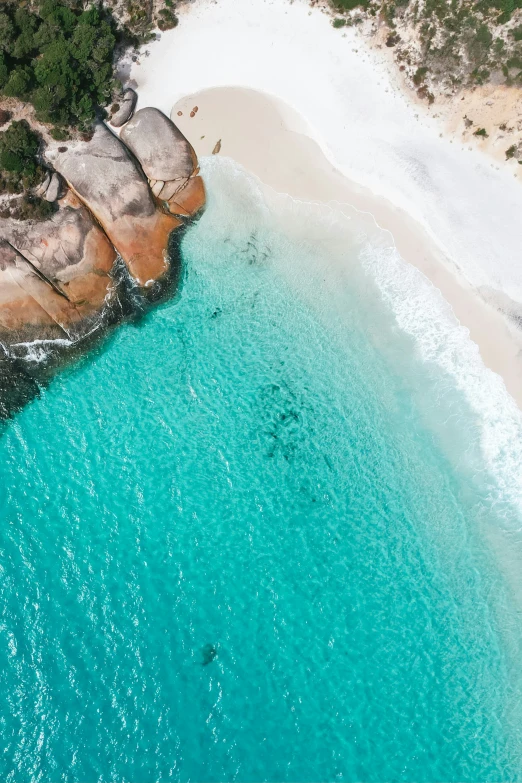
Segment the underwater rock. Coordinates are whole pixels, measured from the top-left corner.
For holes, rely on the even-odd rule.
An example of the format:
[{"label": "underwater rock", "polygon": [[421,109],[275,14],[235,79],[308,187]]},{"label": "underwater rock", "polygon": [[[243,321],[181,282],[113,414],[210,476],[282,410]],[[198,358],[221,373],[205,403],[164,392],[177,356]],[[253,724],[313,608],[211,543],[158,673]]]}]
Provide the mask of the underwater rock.
[{"label": "underwater rock", "polygon": [[217,656],[217,651],[216,646],[209,643],[204,646],[201,651],[203,660],[202,661],[203,666],[210,664]]}]

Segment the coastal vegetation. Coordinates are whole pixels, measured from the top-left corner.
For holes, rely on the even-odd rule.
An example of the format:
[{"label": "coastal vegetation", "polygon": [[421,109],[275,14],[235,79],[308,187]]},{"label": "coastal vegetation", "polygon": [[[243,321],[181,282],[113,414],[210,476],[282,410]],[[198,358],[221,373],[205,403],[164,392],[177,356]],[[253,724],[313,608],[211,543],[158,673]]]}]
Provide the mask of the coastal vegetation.
[{"label": "coastal vegetation", "polygon": [[95,118],[97,107],[106,103],[115,87],[113,76],[113,62],[117,36],[115,20],[100,6],[93,6],[84,11],[81,4],[72,3],[66,4],[56,0],[42,0],[34,11],[11,3],[5,4],[0,12],[0,89],[5,96],[28,101],[34,106],[37,121],[86,129]]},{"label": "coastal vegetation", "polygon": [[31,192],[34,188],[41,184],[45,177],[46,172],[44,167],[38,162],[38,156],[41,140],[31,128],[26,120],[12,122],[6,130],[0,133],[0,193],[14,195],[18,197],[5,199],[0,204],[0,217],[14,217],[18,219],[46,219],[54,210],[54,205],[38,197]]},{"label": "coastal vegetation", "polygon": [[[106,103],[117,88],[113,73],[115,47],[121,37],[114,19],[100,4],[85,9],[80,1],[42,0],[34,4],[3,3],[0,10],[0,92],[5,98],[32,105],[37,123],[51,124],[50,135],[56,140],[65,140],[71,131],[88,132],[101,106]],[[20,198],[2,201],[2,215],[25,219],[47,218],[53,208],[51,204],[35,195],[34,191],[46,176],[46,170],[41,159],[42,139],[24,119],[12,123],[0,136],[0,192],[4,194],[23,194]]]},{"label": "coastal vegetation", "polygon": [[386,45],[394,50],[396,61],[409,78],[421,97],[432,100],[435,93],[453,93],[461,89],[489,83],[522,86],[522,0],[449,0],[346,0],[331,0],[332,7],[337,15],[333,22],[335,27],[360,23],[366,19],[384,20],[388,29]]},{"label": "coastal vegetation", "polygon": [[[114,66],[118,52],[129,46],[138,46],[154,37],[154,26],[166,31],[178,23],[173,0],[111,0],[89,3],[78,0],[7,0],[0,4],[0,128],[8,122],[12,116],[1,104],[15,101],[18,108],[31,105],[34,110],[17,112],[37,125],[45,126],[50,137],[58,142],[79,136],[87,139],[97,116],[104,116],[103,106],[116,105],[123,97],[121,85],[115,78]],[[1,214],[24,218],[47,217],[50,206],[33,193],[47,173],[41,158],[42,138],[25,120],[13,123],[0,137],[0,195],[25,194],[9,203],[3,198]]]}]

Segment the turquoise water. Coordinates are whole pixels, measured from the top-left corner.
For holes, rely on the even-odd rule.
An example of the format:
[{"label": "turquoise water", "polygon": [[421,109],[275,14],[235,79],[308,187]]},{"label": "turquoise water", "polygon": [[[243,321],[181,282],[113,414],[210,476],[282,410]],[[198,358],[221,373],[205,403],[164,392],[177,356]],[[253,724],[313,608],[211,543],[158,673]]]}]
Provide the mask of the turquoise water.
[{"label": "turquoise water", "polygon": [[184,275],[180,294],[137,325],[124,326],[90,358],[63,374],[7,427],[0,441],[0,552],[2,612],[0,629],[1,737],[0,780],[23,781],[494,781],[522,779],[520,748],[520,609],[496,531],[505,530],[513,554],[518,516],[481,450],[485,425],[446,369],[423,358],[412,336],[401,329],[364,261],[382,250],[383,239],[353,219],[336,264],[333,231],[319,215],[283,201],[267,205],[239,171],[218,162],[208,167],[209,208],[183,243]]}]

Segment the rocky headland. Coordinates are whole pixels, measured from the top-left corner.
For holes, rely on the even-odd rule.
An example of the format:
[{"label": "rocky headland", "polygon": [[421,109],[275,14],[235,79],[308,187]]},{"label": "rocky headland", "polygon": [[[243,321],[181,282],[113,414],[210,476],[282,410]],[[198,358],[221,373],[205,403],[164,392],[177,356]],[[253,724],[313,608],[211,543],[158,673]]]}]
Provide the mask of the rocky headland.
[{"label": "rocky headland", "polygon": [[[10,402],[0,393],[0,418],[5,418],[37,390],[37,371],[34,361],[34,345],[45,346],[51,356],[73,356],[94,335],[101,335],[106,327],[133,313],[133,301],[142,309],[165,294],[176,280],[179,262],[174,248],[186,223],[204,207],[205,193],[194,149],[172,121],[155,108],[144,108],[133,114],[137,97],[127,90],[124,105],[116,108],[113,127],[120,127],[120,136],[106,123],[98,121],[87,139],[48,144],[43,154],[48,171],[35,194],[53,204],[54,212],[44,220],[20,220],[10,216],[0,218],[0,391],[13,387]],[[20,384],[20,377],[27,374],[31,382]],[[30,392],[19,391],[25,384]]]}]

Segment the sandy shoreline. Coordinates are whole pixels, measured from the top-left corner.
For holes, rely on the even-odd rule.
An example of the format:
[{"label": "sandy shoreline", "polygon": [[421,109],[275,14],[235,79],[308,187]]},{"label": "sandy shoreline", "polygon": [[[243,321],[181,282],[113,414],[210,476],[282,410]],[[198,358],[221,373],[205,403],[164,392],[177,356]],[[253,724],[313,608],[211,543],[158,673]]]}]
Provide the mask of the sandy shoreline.
[{"label": "sandy shoreline", "polygon": [[[512,176],[498,169],[479,151],[463,152],[441,135],[433,118],[421,118],[392,83],[383,64],[370,51],[362,52],[363,40],[340,38],[324,14],[310,9],[304,0],[254,0],[239,16],[232,0],[201,0],[185,8],[179,29],[164,34],[132,68],[130,77],[139,89],[140,105],[155,105],[170,114],[194,145],[199,156],[209,155],[221,139],[221,154],[231,157],[269,186],[300,200],[346,203],[373,215],[379,226],[390,231],[402,258],[420,268],[442,293],[479,348],[485,365],[501,375],[510,393],[522,408],[522,339],[519,333],[497,309],[485,303],[484,298],[506,305],[515,314],[522,299],[522,221],[522,189]],[[319,51],[314,59],[303,54],[313,39]],[[199,112],[191,119],[190,110],[197,104]]]},{"label": "sandy shoreline", "polygon": [[[177,102],[172,110],[172,119],[191,138],[199,158],[212,154],[217,142],[221,145],[219,154],[231,157],[273,189],[299,200],[334,204],[340,209],[344,203],[373,215],[378,225],[392,234],[395,245],[404,259],[420,269],[441,292],[452,308],[459,321],[468,328],[472,339],[479,347],[484,363],[503,377],[508,390],[522,408],[522,362],[519,355],[522,348],[522,336],[509,329],[503,316],[483,301],[464,278],[448,268],[447,260],[420,225],[401,209],[345,177],[330,164],[315,141],[305,134],[306,124],[294,111],[275,98],[246,88],[213,88],[187,97]],[[194,117],[190,117],[191,110],[197,106],[198,110]]]}]

